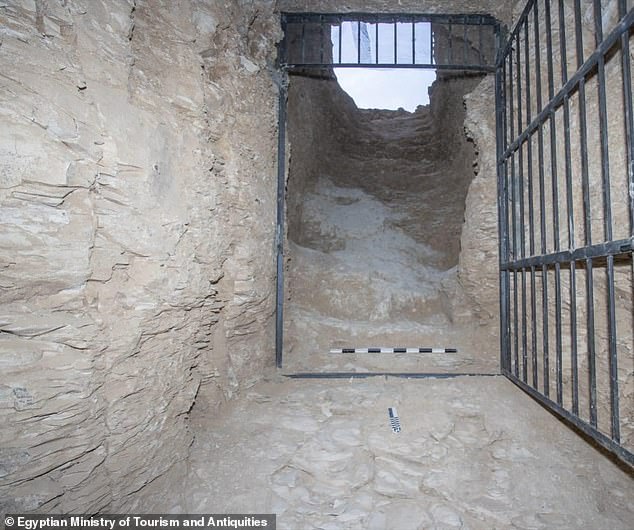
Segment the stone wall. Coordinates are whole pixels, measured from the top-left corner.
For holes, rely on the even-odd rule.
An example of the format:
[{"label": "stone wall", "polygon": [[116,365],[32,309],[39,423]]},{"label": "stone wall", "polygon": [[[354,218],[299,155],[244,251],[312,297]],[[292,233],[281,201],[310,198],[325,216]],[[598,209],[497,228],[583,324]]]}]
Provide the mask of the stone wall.
[{"label": "stone wall", "polygon": [[488,344],[483,345],[487,351],[500,351],[497,342],[499,335],[498,325],[499,319],[498,256],[497,197],[495,134],[495,93],[494,79],[492,75],[485,78],[474,90],[465,97],[466,116],[465,123],[465,133],[474,144],[477,154],[474,179],[471,183],[465,203],[465,221],[461,235],[458,279],[466,298],[455,297],[453,307],[457,319],[467,319],[476,318],[489,329]]},{"label": "stone wall", "polygon": [[0,224],[0,303],[0,424],[0,511],[91,512],[130,509],[143,487],[184,460],[193,436],[186,418],[195,401],[202,415],[233,395],[271,363],[274,270],[276,89],[267,70],[274,60],[279,31],[272,1],[209,2],[201,1],[26,1],[0,3]]}]

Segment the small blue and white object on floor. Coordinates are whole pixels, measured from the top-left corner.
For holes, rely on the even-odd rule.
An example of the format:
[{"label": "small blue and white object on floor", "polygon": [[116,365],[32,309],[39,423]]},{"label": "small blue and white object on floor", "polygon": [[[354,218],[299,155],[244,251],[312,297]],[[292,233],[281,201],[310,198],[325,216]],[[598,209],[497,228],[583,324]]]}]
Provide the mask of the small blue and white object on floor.
[{"label": "small blue and white object on floor", "polygon": [[401,426],[399,417],[398,417],[396,409],[393,407],[389,407],[388,410],[390,425],[394,433],[399,433],[401,430]]}]

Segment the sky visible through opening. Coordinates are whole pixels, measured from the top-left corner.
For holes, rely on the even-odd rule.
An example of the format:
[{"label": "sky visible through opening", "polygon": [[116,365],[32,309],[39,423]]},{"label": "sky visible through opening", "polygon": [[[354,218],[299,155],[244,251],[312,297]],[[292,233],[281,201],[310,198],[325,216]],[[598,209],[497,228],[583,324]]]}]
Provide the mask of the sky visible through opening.
[{"label": "sky visible through opening", "polygon": [[[341,57],[341,63],[355,63],[359,61],[364,64],[389,63],[413,63],[413,54],[416,63],[431,63],[432,36],[430,23],[415,23],[414,47],[412,43],[412,23],[405,23],[391,24],[378,24],[378,51],[376,41],[377,29],[376,24],[344,22],[341,27],[333,26],[331,32],[333,57],[337,59]],[[359,68],[333,68],[341,88],[352,97],[358,107],[364,109],[382,109],[395,110],[402,108],[410,112],[415,111],[417,106],[429,104],[429,88],[436,78],[436,70],[415,68],[401,68],[397,69],[363,67]],[[396,62],[394,55],[395,30],[396,31],[397,53]],[[338,47],[341,39],[341,51]]]}]

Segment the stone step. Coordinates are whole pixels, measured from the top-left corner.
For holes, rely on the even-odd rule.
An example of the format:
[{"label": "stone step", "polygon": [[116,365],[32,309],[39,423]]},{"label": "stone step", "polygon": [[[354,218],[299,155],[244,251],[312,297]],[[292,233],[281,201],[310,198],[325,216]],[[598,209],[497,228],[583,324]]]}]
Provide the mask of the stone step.
[{"label": "stone step", "polygon": [[[425,324],[406,320],[378,322],[338,319],[290,305],[286,313],[284,367],[287,371],[379,371],[420,372],[474,372],[481,373],[498,372],[497,358],[488,355],[483,362],[482,348],[497,349],[497,342],[489,329],[467,324],[452,324],[440,315],[436,315]],[[396,346],[410,348],[456,349],[456,351],[421,353],[329,353],[335,349],[369,348],[392,348]]]}]

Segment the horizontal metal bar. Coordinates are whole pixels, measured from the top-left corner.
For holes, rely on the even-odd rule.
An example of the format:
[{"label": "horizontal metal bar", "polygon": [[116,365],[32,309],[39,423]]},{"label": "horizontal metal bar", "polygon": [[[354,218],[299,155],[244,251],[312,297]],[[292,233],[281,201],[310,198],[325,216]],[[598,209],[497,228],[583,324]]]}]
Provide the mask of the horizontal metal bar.
[{"label": "horizontal metal bar", "polygon": [[388,377],[412,379],[448,379],[462,377],[498,377],[502,374],[494,373],[418,373],[396,372],[311,372],[307,373],[298,373],[284,374],[285,377],[293,379],[361,379],[376,377]]},{"label": "horizontal metal bar", "polygon": [[606,37],[579,69],[558,92],[557,94],[532,121],[524,131],[514,140],[503,154],[500,162],[508,159],[513,152],[517,151],[520,145],[526,141],[550,116],[557,108],[563,104],[565,98],[575,91],[576,86],[595,68],[598,63],[600,58],[604,57],[616,44],[623,33],[629,31],[630,27],[634,25],[634,10],[631,10],[615,27],[607,38]]},{"label": "horizontal metal bar", "polygon": [[294,64],[281,64],[280,67],[285,70],[290,71],[301,69],[349,68],[380,69],[428,69],[458,71],[470,71],[488,73],[495,73],[495,67],[484,65],[447,65],[432,63],[425,64],[381,63],[303,63],[305,64],[296,63]]},{"label": "horizontal metal bar", "polygon": [[308,23],[312,22],[319,23],[321,16],[325,23],[359,21],[373,23],[415,22],[419,23],[425,22],[442,24],[451,22],[452,23],[480,26],[495,26],[498,22],[493,16],[486,14],[449,14],[387,13],[363,13],[359,12],[343,13],[334,13],[282,12],[281,17],[289,23]]},{"label": "horizontal metal bar", "polygon": [[595,441],[599,445],[617,457],[622,462],[631,468],[634,468],[634,454],[626,449],[598,430],[576,416],[539,392],[523,382],[512,374],[508,372],[505,374],[508,379],[532,397],[564,420],[568,422]]},{"label": "horizontal metal bar", "polygon": [[529,257],[501,264],[502,270],[517,270],[544,265],[553,265],[557,263],[569,263],[573,261],[579,261],[590,258],[591,259],[622,255],[631,253],[634,247],[634,239],[624,239],[616,241],[588,246],[576,249]]}]

